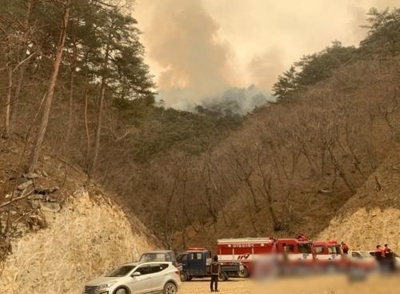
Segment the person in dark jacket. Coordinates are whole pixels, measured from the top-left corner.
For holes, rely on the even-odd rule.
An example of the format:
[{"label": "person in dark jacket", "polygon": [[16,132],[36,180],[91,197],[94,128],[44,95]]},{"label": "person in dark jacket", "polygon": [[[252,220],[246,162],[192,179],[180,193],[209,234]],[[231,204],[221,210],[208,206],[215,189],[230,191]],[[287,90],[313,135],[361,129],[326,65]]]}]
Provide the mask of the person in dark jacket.
[{"label": "person in dark jacket", "polygon": [[394,272],[396,268],[395,269],[396,260],[394,256],[394,255],[393,251],[389,248],[388,244],[385,244],[384,247],[384,251],[386,263],[389,271],[390,271]]},{"label": "person in dark jacket", "polygon": [[218,261],[218,256],[215,255],[213,259],[213,261],[210,266],[211,277],[210,288],[211,292],[219,292],[218,287],[218,277],[221,272],[221,266],[219,262]]},{"label": "person in dark jacket", "polygon": [[384,251],[381,245],[377,245],[375,250],[374,252],[374,256],[379,265],[379,269],[384,271],[385,269],[385,256]]}]

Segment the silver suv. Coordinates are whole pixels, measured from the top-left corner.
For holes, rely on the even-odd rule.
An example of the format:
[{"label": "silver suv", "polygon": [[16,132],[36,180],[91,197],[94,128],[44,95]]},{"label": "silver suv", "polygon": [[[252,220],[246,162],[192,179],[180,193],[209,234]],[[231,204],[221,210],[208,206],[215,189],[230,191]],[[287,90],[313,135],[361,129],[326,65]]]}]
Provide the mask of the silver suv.
[{"label": "silver suv", "polygon": [[143,263],[128,263],[121,266],[104,276],[91,281],[85,285],[84,294],[128,294],[151,293],[176,294],[181,283],[179,270],[170,262],[145,262]]}]

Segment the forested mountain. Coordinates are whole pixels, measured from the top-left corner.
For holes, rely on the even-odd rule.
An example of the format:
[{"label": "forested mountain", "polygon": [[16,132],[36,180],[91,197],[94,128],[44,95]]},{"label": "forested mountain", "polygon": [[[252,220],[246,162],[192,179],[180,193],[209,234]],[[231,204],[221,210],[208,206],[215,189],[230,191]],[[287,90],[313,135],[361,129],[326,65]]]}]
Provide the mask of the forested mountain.
[{"label": "forested mountain", "polygon": [[[213,244],[215,238],[274,234],[289,235],[301,230],[316,233],[323,229],[333,215],[357,190],[376,169],[394,147],[398,145],[400,116],[398,111],[399,93],[399,10],[387,11],[371,10],[369,34],[359,47],[345,47],[336,41],[321,52],[304,57],[280,77],[274,87],[276,100],[246,116],[227,110],[224,104],[206,103],[190,112],[161,107],[153,103],[157,90],[143,58],[146,49],[140,44],[136,20],[120,7],[110,2],[91,0],[0,0],[0,70],[4,73],[0,76],[1,108],[1,130],[5,141],[22,140],[27,144],[20,163],[16,163],[15,173],[33,171],[43,152],[84,168],[90,182],[95,181],[118,192],[126,210],[134,211],[148,227],[154,231],[167,247]],[[236,95],[234,91],[225,95]]]}]

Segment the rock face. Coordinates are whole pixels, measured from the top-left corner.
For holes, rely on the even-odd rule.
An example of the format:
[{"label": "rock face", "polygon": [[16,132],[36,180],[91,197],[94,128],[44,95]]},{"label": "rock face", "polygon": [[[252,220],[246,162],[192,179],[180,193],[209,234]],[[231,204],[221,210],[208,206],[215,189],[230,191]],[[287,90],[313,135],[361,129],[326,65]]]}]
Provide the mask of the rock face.
[{"label": "rock face", "polygon": [[367,181],[365,185],[346,203],[329,225],[318,237],[318,239],[326,240],[328,238],[334,238],[338,240],[347,242],[351,249],[369,250],[373,250],[377,244],[383,245],[387,242],[391,248],[400,253],[400,229],[400,173],[395,167],[400,164],[400,159],[397,152],[388,158]]},{"label": "rock face", "polygon": [[[119,207],[113,206],[101,199],[94,201],[90,199],[87,192],[79,190],[69,203],[59,211],[59,207],[50,206],[59,204],[48,202],[45,207],[41,202],[41,209],[45,208],[50,213],[54,213],[54,220],[48,228],[25,236],[13,244],[13,254],[6,260],[0,281],[0,293],[38,293],[46,294],[63,293],[78,294],[82,293],[84,285],[89,280],[106,273],[119,264],[136,260],[142,251],[156,249],[145,237],[145,232],[137,231],[133,232],[130,223]],[[138,228],[142,227],[138,219]]]},{"label": "rock face", "polygon": [[381,244],[383,246],[387,242],[396,252],[400,252],[400,230],[398,229],[400,226],[400,210],[398,209],[390,208],[382,210],[379,208],[368,210],[362,207],[361,209],[349,216],[343,219],[339,217],[336,218],[331,221],[330,226],[321,233],[318,238],[324,240],[331,238],[347,242],[351,249],[358,250],[373,250],[377,244]]}]

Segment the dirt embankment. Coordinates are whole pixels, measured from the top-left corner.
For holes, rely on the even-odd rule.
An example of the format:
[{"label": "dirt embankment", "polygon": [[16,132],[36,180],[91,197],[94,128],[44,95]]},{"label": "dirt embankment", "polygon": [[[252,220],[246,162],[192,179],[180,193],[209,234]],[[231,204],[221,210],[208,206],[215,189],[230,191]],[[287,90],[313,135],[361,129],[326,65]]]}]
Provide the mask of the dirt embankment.
[{"label": "dirt embankment", "polygon": [[137,229],[132,230],[131,222],[121,210],[103,197],[99,196],[94,199],[90,199],[88,193],[83,190],[77,190],[70,198],[67,205],[55,216],[48,228],[26,235],[20,239],[13,242],[13,254],[8,256],[1,274],[0,287],[0,292],[13,294],[36,293],[47,294],[64,293],[77,294],[82,292],[85,282],[112,269],[113,267],[122,263],[136,260],[142,251],[155,248],[146,235],[145,229],[137,219]]},{"label": "dirt embankment", "polygon": [[400,251],[400,159],[398,151],[388,157],[385,161],[367,181],[365,185],[348,201],[331,221],[329,225],[324,231],[319,234],[318,239],[336,238],[339,241],[346,241],[352,249],[358,249],[373,250],[377,244],[383,244],[388,243],[395,251]]}]

